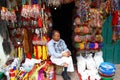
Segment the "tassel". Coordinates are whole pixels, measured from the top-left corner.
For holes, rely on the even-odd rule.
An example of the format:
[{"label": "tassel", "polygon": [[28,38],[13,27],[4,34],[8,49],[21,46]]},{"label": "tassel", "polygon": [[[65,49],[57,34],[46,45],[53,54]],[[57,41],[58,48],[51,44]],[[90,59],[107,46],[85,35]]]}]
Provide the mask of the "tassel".
[{"label": "tassel", "polygon": [[38,4],[38,0],[33,0],[33,4]]},{"label": "tassel", "polygon": [[19,60],[21,56],[21,49],[22,48],[18,47],[18,56]]},{"label": "tassel", "polygon": [[46,46],[42,46],[43,50],[42,48],[43,54],[42,60],[46,60],[47,58],[47,50]]},{"label": "tassel", "polygon": [[36,50],[34,45],[34,56],[36,56]]},{"label": "tassel", "polygon": [[22,0],[22,5],[25,5],[26,4],[26,0]]},{"label": "tassel", "polygon": [[36,54],[35,58],[38,59],[38,46],[35,46]]},{"label": "tassel", "polygon": [[118,11],[114,11],[112,15],[113,16],[112,21],[112,25],[114,26],[118,24]]},{"label": "tassel", "polygon": [[28,5],[31,5],[32,4],[31,0],[28,0]]},{"label": "tassel", "polygon": [[42,56],[41,46],[38,46],[38,58],[40,59]]},{"label": "tassel", "polygon": [[29,50],[29,54],[30,52],[32,56],[33,51],[33,47],[32,40],[33,36],[32,33],[32,29],[30,28],[27,29],[28,38],[29,38],[28,42]]},{"label": "tassel", "polygon": [[27,53],[26,57],[30,59],[32,58],[31,54],[29,53]]},{"label": "tassel", "polygon": [[24,38],[23,42],[24,52],[25,54],[29,53],[29,49],[30,51],[29,47],[29,43],[27,42],[29,42],[28,38],[29,40],[28,33],[27,29],[22,30],[24,31]]},{"label": "tassel", "polygon": [[42,1],[40,0],[38,0],[38,4],[42,5]]},{"label": "tassel", "polygon": [[23,48],[21,46],[21,55],[20,59],[23,60],[24,58],[23,52]]},{"label": "tassel", "polygon": [[38,27],[42,28],[42,19],[40,17],[38,20]]}]

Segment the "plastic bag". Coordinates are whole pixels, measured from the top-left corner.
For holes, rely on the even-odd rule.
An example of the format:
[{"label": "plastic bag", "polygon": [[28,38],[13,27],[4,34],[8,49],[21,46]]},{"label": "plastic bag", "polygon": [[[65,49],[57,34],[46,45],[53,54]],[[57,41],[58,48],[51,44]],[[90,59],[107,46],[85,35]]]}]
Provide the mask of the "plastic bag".
[{"label": "plastic bag", "polygon": [[85,71],[86,67],[86,63],[84,57],[80,56],[78,57],[77,58],[77,67],[78,71],[80,74]]},{"label": "plastic bag", "polygon": [[90,76],[90,80],[100,80],[101,78],[98,74],[98,70],[96,69],[94,70],[86,70],[85,72],[88,76],[89,78]]},{"label": "plastic bag", "polygon": [[88,76],[89,77],[87,73],[86,74],[86,70],[85,72],[81,72],[81,76],[82,80],[88,80]]},{"label": "plastic bag", "polygon": [[96,52],[94,58],[95,64],[97,69],[98,69],[101,63],[105,61],[103,60],[102,56],[103,54],[101,50],[100,52]]},{"label": "plastic bag", "polygon": [[90,70],[95,70],[96,68],[94,58],[93,60],[92,53],[91,55],[90,53],[86,59],[87,69]]}]

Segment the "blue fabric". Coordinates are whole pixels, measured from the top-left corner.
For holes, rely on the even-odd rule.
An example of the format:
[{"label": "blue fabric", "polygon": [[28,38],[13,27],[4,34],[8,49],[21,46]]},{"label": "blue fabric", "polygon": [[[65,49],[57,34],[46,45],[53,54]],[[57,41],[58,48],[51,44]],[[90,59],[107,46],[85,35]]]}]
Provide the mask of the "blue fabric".
[{"label": "blue fabric", "polygon": [[103,42],[99,43],[99,48],[101,48],[105,45],[102,43]]},{"label": "blue fabric", "polygon": [[95,46],[95,44],[94,43],[90,43],[89,46],[89,48],[94,48]]},{"label": "blue fabric", "polygon": [[52,39],[48,42],[47,47],[48,45],[48,51],[49,55],[56,57],[62,57],[62,53],[60,53],[66,50],[68,50],[68,49],[64,41],[64,40],[61,39],[58,41],[57,42]]}]

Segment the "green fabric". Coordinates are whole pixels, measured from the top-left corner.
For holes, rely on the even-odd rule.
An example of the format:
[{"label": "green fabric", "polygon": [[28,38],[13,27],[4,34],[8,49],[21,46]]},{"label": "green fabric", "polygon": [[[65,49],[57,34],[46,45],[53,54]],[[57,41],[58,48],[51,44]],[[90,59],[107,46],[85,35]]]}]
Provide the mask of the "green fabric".
[{"label": "green fabric", "polygon": [[4,74],[5,73],[0,72],[0,80],[3,78]]},{"label": "green fabric", "polygon": [[120,59],[120,40],[119,40],[114,43],[112,41],[112,25],[111,24],[112,18],[111,14],[109,17],[107,17],[103,25],[102,31],[102,35],[104,40],[103,43],[104,43],[104,47],[102,49],[103,53],[103,57],[105,61],[110,62],[117,64],[119,64],[120,62],[119,57]]}]

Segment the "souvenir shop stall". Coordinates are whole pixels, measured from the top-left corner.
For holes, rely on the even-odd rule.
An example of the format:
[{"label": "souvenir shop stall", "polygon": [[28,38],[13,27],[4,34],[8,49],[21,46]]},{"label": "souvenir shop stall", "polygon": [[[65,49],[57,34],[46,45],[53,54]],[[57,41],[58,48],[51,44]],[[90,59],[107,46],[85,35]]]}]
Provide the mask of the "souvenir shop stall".
[{"label": "souvenir shop stall", "polygon": [[0,7],[1,12],[0,17],[0,31],[1,35],[0,37],[1,43],[0,66],[0,80],[56,80],[56,78],[54,70],[55,70],[54,66],[49,59],[47,47],[46,45],[47,43],[50,39],[52,28],[52,22],[50,10],[49,8],[51,7],[55,9],[61,6],[61,4],[65,4],[70,2],[74,0],[2,0]]},{"label": "souvenir shop stall", "polygon": [[[76,10],[76,14],[74,18],[73,27],[73,44],[76,50],[77,62],[77,68],[79,75],[80,73],[81,80],[100,80],[102,77],[102,80],[107,80],[105,79],[112,80],[115,74],[115,69],[116,71],[114,64],[108,62],[104,62],[103,58],[103,54],[105,54],[108,52],[106,51],[105,53],[105,48],[106,42],[104,42],[104,37],[105,37],[102,31],[107,25],[103,28],[103,27],[105,23],[104,23],[107,17],[114,12],[113,15],[115,16],[115,12],[116,14],[118,13],[114,10],[116,9],[115,6],[118,2],[113,1],[115,0],[105,0],[107,1],[101,0],[78,0],[78,2],[76,4],[77,8]],[[114,36],[118,34],[119,30],[114,27],[113,30],[113,38],[109,39],[109,40],[113,39],[114,40],[119,39]],[[113,23],[117,24],[115,23],[117,22],[118,24],[118,19],[117,19],[116,20],[114,16],[113,19]],[[112,67],[111,68],[106,69],[108,68],[106,66]],[[109,33],[105,35],[110,35]],[[105,39],[106,41],[106,38]]]},{"label": "souvenir shop stall", "polygon": [[[62,4],[71,3],[69,2],[75,1],[76,8],[75,10],[75,14],[73,22],[73,44],[75,48],[76,55],[75,55],[77,59],[77,71],[80,77],[79,79],[82,80],[102,80],[100,79],[107,80],[105,79],[112,80],[114,77],[116,68],[115,68],[114,64],[113,64],[109,62],[104,62],[103,57],[108,53],[116,53],[120,51],[120,46],[117,44],[120,44],[120,31],[119,27],[120,23],[120,11],[118,10],[119,4],[119,0],[3,0],[3,6],[0,2],[0,35],[0,70],[0,80],[56,80],[55,70],[54,63],[53,65],[49,59],[48,50],[48,49],[46,45],[48,41],[49,41],[51,37],[51,33],[53,24],[52,23],[52,19],[50,9],[51,7],[56,10],[56,9],[61,7]],[[117,54],[113,56],[115,57]]]},{"label": "souvenir shop stall", "polygon": [[[48,60],[48,52],[46,44],[50,39],[50,35],[49,35],[52,29],[52,23],[50,11],[48,7],[49,4],[43,0],[19,0],[20,1],[12,0],[6,0],[6,2],[7,6],[1,6],[1,16],[0,20],[1,36],[0,35],[1,42],[1,46],[3,45],[0,56],[1,56],[0,61],[0,80],[43,80],[55,80],[54,71],[54,67],[52,63]],[[6,77],[3,76],[5,75]]]}]

